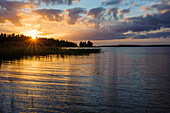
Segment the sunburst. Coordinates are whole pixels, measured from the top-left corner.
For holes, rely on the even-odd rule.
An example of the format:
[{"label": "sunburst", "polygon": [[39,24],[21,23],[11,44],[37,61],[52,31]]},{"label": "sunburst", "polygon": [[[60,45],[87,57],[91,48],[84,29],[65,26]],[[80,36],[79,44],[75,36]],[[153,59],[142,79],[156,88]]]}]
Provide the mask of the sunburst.
[{"label": "sunburst", "polygon": [[36,30],[30,30],[32,31],[28,31],[26,34],[27,36],[31,36],[33,40],[34,40],[39,37],[38,36],[38,35],[40,32]]},{"label": "sunburst", "polygon": [[40,50],[41,52],[41,47],[43,47],[44,49],[45,45],[39,40],[38,35],[38,34],[42,33],[36,30],[32,30],[25,33],[27,36],[30,36],[30,39],[26,41],[27,46],[28,44],[27,50],[30,51],[30,50],[34,52],[34,50],[36,54],[39,54]]},{"label": "sunburst", "polygon": [[32,39],[35,40],[37,36],[32,36]]}]

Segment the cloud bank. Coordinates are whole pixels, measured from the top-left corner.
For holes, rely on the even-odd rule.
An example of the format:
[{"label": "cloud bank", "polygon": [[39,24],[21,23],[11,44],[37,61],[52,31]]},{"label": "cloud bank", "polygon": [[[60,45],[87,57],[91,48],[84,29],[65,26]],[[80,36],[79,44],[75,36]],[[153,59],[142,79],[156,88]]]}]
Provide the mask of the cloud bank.
[{"label": "cloud bank", "polygon": [[[0,18],[1,28],[5,29],[0,31],[10,30],[6,29],[8,24],[13,25],[17,29],[35,26],[38,24],[40,29],[44,29],[42,34],[48,34],[49,29],[51,29],[50,34],[54,33],[54,36],[64,36],[61,38],[66,38],[71,37],[76,40],[102,40],[125,39],[138,39],[161,38],[170,38],[170,4],[169,0],[154,0],[154,2],[150,1],[143,1],[150,5],[141,4],[135,0],[127,1],[129,0],[98,0],[102,5],[91,8],[87,7],[83,7],[83,0],[28,0],[24,1],[20,0],[0,0]],[[50,27],[51,24],[58,26],[59,27]],[[80,4],[82,3],[82,7],[75,4],[77,3]],[[60,5],[65,6],[64,8],[58,7]],[[59,34],[55,33],[56,31],[60,31]],[[65,30],[59,30],[63,28]],[[31,27],[36,28],[37,27]]]}]

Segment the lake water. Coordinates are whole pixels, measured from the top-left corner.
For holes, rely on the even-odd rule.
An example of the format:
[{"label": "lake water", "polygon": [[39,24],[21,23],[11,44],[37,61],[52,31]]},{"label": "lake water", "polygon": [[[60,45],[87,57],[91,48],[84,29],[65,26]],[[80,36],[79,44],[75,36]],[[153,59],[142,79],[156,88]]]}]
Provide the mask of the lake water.
[{"label": "lake water", "polygon": [[122,47],[107,48],[102,48],[104,52],[97,54],[92,54],[88,56],[61,56],[53,55],[41,57],[29,57],[12,61],[0,61],[0,112],[8,113],[12,112],[16,113],[21,112],[68,112],[72,113],[81,112],[85,112],[118,113],[116,112],[125,113],[142,113],[146,112],[151,113],[158,113],[156,112],[166,113],[170,112],[170,47],[136,47],[130,48]]}]

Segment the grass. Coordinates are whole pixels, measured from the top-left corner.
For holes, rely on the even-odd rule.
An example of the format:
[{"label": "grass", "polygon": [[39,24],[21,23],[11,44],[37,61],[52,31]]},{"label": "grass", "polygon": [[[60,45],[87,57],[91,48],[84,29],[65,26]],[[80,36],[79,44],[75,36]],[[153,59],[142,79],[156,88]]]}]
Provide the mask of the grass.
[{"label": "grass", "polygon": [[84,54],[88,55],[92,53],[98,53],[102,50],[98,49],[89,49],[91,48],[87,49],[88,48],[84,49],[83,48],[81,49],[63,49],[59,47],[41,47],[37,48],[33,47],[26,48],[28,47],[13,47],[7,46],[9,47],[0,47],[0,59],[9,59],[20,58],[26,56],[42,56],[52,54],[70,55],[86,55]]}]

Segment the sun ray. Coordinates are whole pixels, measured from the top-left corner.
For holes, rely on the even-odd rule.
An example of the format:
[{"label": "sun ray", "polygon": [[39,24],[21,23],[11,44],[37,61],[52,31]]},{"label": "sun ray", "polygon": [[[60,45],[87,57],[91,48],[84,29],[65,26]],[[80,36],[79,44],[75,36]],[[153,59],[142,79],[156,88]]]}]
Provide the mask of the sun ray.
[{"label": "sun ray", "polygon": [[33,55],[34,53],[39,54],[40,54],[42,47],[45,48],[47,47],[43,44],[43,41],[41,41],[41,38],[38,38],[38,34],[42,33],[36,30],[32,30],[27,32],[25,34],[30,37],[25,43],[27,45],[27,49],[28,51],[32,51]]}]

